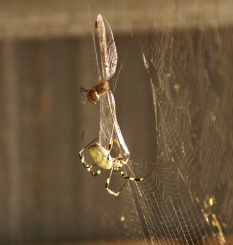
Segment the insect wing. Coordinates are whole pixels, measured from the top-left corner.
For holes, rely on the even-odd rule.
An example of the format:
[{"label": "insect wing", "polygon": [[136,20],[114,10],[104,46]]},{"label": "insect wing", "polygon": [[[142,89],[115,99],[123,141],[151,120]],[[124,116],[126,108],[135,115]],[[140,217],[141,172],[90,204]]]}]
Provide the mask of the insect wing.
[{"label": "insect wing", "polygon": [[108,95],[108,102],[110,106],[111,114],[114,125],[114,132],[116,135],[116,139],[122,148],[124,152],[123,153],[127,155],[129,155],[130,154],[128,149],[126,145],[122,134],[117,120],[116,114],[115,99],[113,94],[110,90],[107,95]]},{"label": "insect wing", "polygon": [[100,103],[100,125],[99,140],[101,145],[107,149],[109,147],[109,143],[113,140],[117,143],[119,150],[120,153],[124,155],[128,155],[130,154],[128,149],[126,145],[117,120],[116,113],[115,100],[113,95],[111,91],[109,90],[108,92],[101,96]]},{"label": "insect wing", "polygon": [[100,47],[100,56],[102,72],[102,76],[104,80],[108,80],[115,74],[117,63],[117,59],[118,59],[116,47],[112,31],[110,26],[106,19],[99,14],[97,17],[96,26],[97,34]]},{"label": "insect wing", "polygon": [[114,127],[111,115],[111,109],[108,103],[107,104],[108,98],[108,92],[107,92],[100,97],[100,122],[99,141],[100,145],[106,149],[108,149],[111,142],[113,138],[113,133]]}]

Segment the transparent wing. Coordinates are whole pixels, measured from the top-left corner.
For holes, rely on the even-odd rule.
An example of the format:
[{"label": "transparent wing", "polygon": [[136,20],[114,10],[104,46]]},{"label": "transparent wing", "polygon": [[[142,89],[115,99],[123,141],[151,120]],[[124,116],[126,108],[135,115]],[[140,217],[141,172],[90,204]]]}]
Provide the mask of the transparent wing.
[{"label": "transparent wing", "polygon": [[117,59],[118,59],[116,47],[112,31],[110,26],[106,19],[99,14],[97,17],[96,26],[97,34],[100,47],[100,56],[102,73],[102,77],[104,80],[108,80],[115,74],[117,63]]},{"label": "transparent wing", "polygon": [[109,90],[108,92],[101,96],[100,101],[100,125],[99,140],[101,145],[107,149],[108,149],[109,145],[109,144],[112,140],[117,144],[119,152],[123,155],[128,155],[130,154],[128,149],[126,145],[117,120],[116,113],[115,100],[113,95],[111,91]]},{"label": "transparent wing", "polygon": [[114,126],[111,114],[111,108],[108,102],[108,92],[107,92],[101,96],[100,99],[100,123],[99,140],[100,144],[106,149],[108,149],[109,145],[110,141],[111,142],[113,135]]},{"label": "transparent wing", "polygon": [[108,96],[108,102],[110,106],[111,114],[114,125],[114,136],[115,134],[114,141],[123,149],[124,153],[124,154],[128,155],[130,154],[125,142],[119,126],[116,115],[115,99],[112,92],[109,89]]}]

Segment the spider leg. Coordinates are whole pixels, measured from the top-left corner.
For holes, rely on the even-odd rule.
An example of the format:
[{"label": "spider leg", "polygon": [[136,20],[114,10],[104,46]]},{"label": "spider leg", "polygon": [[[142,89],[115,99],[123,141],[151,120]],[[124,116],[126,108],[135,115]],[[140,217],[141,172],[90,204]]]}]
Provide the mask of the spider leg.
[{"label": "spider leg", "polygon": [[121,171],[121,176],[125,179],[133,181],[142,182],[143,181],[145,177],[138,178],[132,177],[125,175],[123,171]]},{"label": "spider leg", "polygon": [[113,167],[112,167],[109,175],[106,181],[105,188],[107,192],[108,190],[108,193],[114,195],[114,196],[118,196],[120,193],[119,192],[115,192],[109,189],[110,182],[112,173],[113,171]]},{"label": "spider leg", "polygon": [[108,153],[107,156],[107,160],[109,160],[110,153],[112,149],[114,141],[112,140],[110,144],[109,145]]},{"label": "spider leg", "polygon": [[121,176],[125,179],[133,181],[140,182],[144,181],[145,178],[152,172],[154,168],[152,168],[144,177],[138,178],[127,176],[125,175],[123,171],[121,171]]},{"label": "spider leg", "polygon": [[108,178],[107,179],[105,187],[106,191],[108,191],[108,193],[115,196],[119,196],[120,193],[123,188],[127,182],[127,179],[125,182],[118,192],[115,192],[109,189],[109,188],[111,177],[113,170],[118,171],[112,167]]},{"label": "spider leg", "polygon": [[122,163],[126,165],[128,163],[130,156],[131,155],[127,155],[126,161],[125,159],[124,161],[122,157],[121,157],[116,158]]},{"label": "spider leg", "polygon": [[112,138],[113,138],[114,131],[114,127],[113,126],[110,140],[108,151],[107,158],[108,161],[109,159],[110,153],[112,149],[113,145],[114,142]]},{"label": "spider leg", "polygon": [[125,182],[119,190],[118,192],[115,192],[109,189],[110,182],[112,173],[113,171],[116,172],[122,167],[120,167],[114,168],[114,166],[111,170],[111,171],[107,180],[106,183],[105,188],[107,192],[108,190],[108,193],[113,195],[115,196],[119,196],[119,195],[126,184],[128,180],[127,178]]}]

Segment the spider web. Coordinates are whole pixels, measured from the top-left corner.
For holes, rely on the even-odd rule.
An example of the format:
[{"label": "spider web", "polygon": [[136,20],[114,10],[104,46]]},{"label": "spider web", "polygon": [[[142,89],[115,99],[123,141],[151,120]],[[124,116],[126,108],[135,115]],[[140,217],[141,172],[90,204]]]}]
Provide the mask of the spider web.
[{"label": "spider web", "polygon": [[[233,156],[232,152],[233,146],[232,123],[233,113],[232,109],[233,101],[232,66],[231,68],[232,46],[229,30],[215,28],[197,30],[154,30],[140,38],[142,52],[145,68],[148,73],[148,81],[151,85],[155,114],[155,130],[157,137],[155,149],[158,157],[154,163],[138,160],[132,160],[129,172],[145,174],[153,168],[152,172],[143,183],[133,183],[125,188],[120,199],[115,201],[113,213],[105,219],[110,223],[113,218],[119,221],[115,223],[115,236],[122,241],[127,237],[142,244],[225,244],[225,237],[232,232],[233,225],[232,198],[232,181],[233,171],[232,160]],[[129,216],[126,220],[125,215],[118,216],[122,211]]]},{"label": "spider web", "polygon": [[158,31],[151,36],[144,36],[141,40],[145,66],[149,75],[154,99],[157,137],[157,165],[152,179],[141,186],[137,185],[143,196],[140,200],[141,206],[144,213],[151,240],[163,240],[168,244],[180,243],[191,244],[211,243],[214,239],[217,244],[225,244],[225,238],[223,234],[232,231],[232,202],[231,194],[232,190],[231,178],[233,170],[231,166],[232,158],[232,97],[233,91],[231,69],[227,60],[231,58],[228,53],[231,43],[226,38],[226,30],[207,29],[203,31],[194,30],[190,32],[177,30],[167,32]]},{"label": "spider web", "polygon": [[208,28],[204,31],[200,30],[186,31],[175,30],[166,32],[160,31],[155,32],[150,36],[143,36],[141,40],[145,67],[149,74],[154,101],[157,138],[157,165],[150,180],[137,187],[141,194],[140,203],[146,222],[152,244],[154,240],[164,241],[168,244],[201,244],[210,243],[214,241],[218,244],[225,244],[225,238],[223,233],[232,232],[232,178],[233,174],[232,159],[232,95],[233,89],[230,62],[231,45],[227,35],[227,30],[221,30]]}]

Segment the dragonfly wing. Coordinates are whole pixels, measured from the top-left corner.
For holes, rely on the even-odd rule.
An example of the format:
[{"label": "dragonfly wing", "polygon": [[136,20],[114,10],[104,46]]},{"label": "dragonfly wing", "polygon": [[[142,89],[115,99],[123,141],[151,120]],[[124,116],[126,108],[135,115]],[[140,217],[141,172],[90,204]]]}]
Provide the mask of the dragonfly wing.
[{"label": "dragonfly wing", "polygon": [[99,140],[100,144],[106,149],[108,149],[109,145],[113,139],[113,135],[114,125],[112,119],[111,113],[111,109],[108,102],[108,92],[107,92],[100,97],[100,123]]},{"label": "dragonfly wing", "polygon": [[104,80],[108,80],[115,74],[117,63],[117,59],[118,59],[116,47],[112,31],[110,26],[106,19],[99,14],[97,17],[96,26],[97,34],[100,47],[100,57],[101,61],[102,75]]},{"label": "dragonfly wing", "polygon": [[108,96],[108,102],[110,106],[111,114],[114,125],[114,131],[116,135],[116,141],[117,139],[120,145],[123,150],[123,152],[125,155],[129,155],[130,153],[127,147],[122,134],[120,128],[120,127],[117,120],[116,114],[115,99],[113,94],[109,89]]},{"label": "dragonfly wing", "polygon": [[109,143],[113,140],[117,143],[119,150],[119,152],[123,155],[128,155],[130,154],[125,142],[118,123],[116,115],[116,109],[114,96],[110,90],[107,93],[102,96],[101,95],[100,106],[100,133],[99,137],[101,145],[105,147],[108,147]]}]

